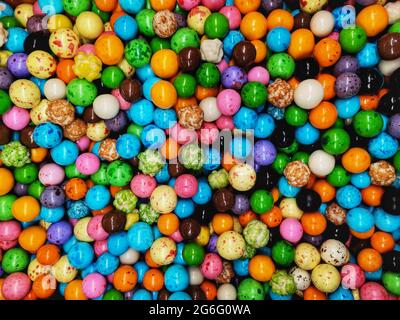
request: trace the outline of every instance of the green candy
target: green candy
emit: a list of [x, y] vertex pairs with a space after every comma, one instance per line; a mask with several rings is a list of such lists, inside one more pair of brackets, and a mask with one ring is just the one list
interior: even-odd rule
[[271, 210], [273, 206], [274, 202], [274, 200], [270, 192], [266, 190], [258, 190], [254, 192], [253, 193], [250, 198], [250, 204], [252, 211], [253, 211], [258, 214], [263, 214]]
[[184, 48], [188, 47], [192, 47], [199, 48], [200, 46], [200, 40], [198, 35], [197, 32], [187, 27], [185, 28], [178, 29], [176, 33], [172, 36], [171, 41], [171, 48], [177, 53], [178, 53]]
[[0, 196], [0, 221], [8, 221], [13, 219], [12, 208], [12, 206], [14, 202], [17, 198], [16, 196], [11, 194], [7, 194], [7, 195]]
[[146, 204], [142, 203], [139, 207], [139, 219], [144, 222], [150, 225], [151, 225], [154, 223], [158, 220], [160, 214], [151, 207], [150, 204]]
[[205, 162], [205, 158], [203, 150], [197, 144], [191, 143], [192, 144], [187, 144], [182, 147], [181, 148], [179, 152], [179, 158], [182, 165], [187, 169], [196, 170], [200, 170]]
[[278, 153], [272, 165], [272, 166], [278, 174], [282, 174], [286, 166], [290, 161], [290, 160], [289, 156], [283, 153]]
[[342, 187], [346, 185], [350, 182], [351, 178], [351, 177], [347, 171], [340, 165], [336, 165], [331, 173], [327, 176], [327, 180], [332, 186], [337, 187]]
[[353, 126], [356, 132], [359, 136], [367, 138], [371, 138], [377, 135], [382, 131], [383, 125], [383, 120], [381, 115], [377, 112], [373, 110], [362, 110], [355, 115], [353, 122]]
[[103, 22], [104, 23], [105, 23], [110, 20], [111, 13], [100, 10], [96, 5], [94, 0], [93, 2], [91, 11], [95, 13], [100, 17]]
[[400, 296], [400, 273], [388, 272], [384, 272], [382, 276], [382, 281], [384, 286], [389, 293], [394, 294], [392, 295]]
[[28, 148], [23, 145], [18, 141], [12, 141], [4, 146], [4, 148], [1, 154], [0, 153], [0, 158], [5, 166], [10, 167], [20, 168], [26, 164], [31, 162], [30, 155]]
[[345, 124], [344, 125], [344, 120], [340, 118], [338, 118], [333, 125], [332, 128], [344, 128]]
[[133, 134], [139, 138], [140, 138], [143, 127], [139, 125], [133, 123], [129, 125], [127, 129], [127, 133]]
[[119, 67], [115, 66], [109, 66], [104, 69], [101, 76], [101, 80], [105, 87], [106, 87], [110, 89], [115, 89], [119, 87], [121, 83], [125, 78], [125, 74], [123, 72]]
[[310, 155], [307, 153], [302, 151], [298, 151], [293, 155], [291, 160], [294, 161], [298, 161], [298, 160], [304, 163], [304, 164], [308, 164], [309, 159]]
[[107, 169], [107, 177], [109, 182], [112, 186], [116, 186], [121, 187], [128, 185], [131, 180], [133, 176], [133, 171], [131, 166], [127, 163], [120, 160], [115, 160], [117, 161], [114, 161], [110, 164], [109, 165]]
[[35, 181], [29, 185], [28, 190], [28, 194], [37, 199], [41, 198], [40, 197], [40, 196], [45, 189], [46, 187], [38, 180]]
[[183, 250], [182, 255], [185, 262], [190, 266], [196, 266], [200, 265], [203, 261], [204, 260], [205, 252], [204, 247], [203, 247], [198, 244], [194, 242], [190, 243], [185, 244]]
[[2, 266], [3, 270], [7, 273], [11, 273], [18, 272], [25, 270], [28, 266], [30, 260], [27, 252], [21, 248], [12, 248], [5, 252], [4, 257], [3, 255]]
[[302, 126], [306, 123], [308, 119], [308, 115], [307, 111], [295, 105], [291, 105], [285, 109], [285, 113], [284, 116], [287, 123], [292, 126]]
[[284, 152], [286, 154], [290, 155], [298, 151], [299, 145], [297, 141], [295, 139], [292, 144], [287, 147], [283, 148], [279, 148], [279, 151]]
[[400, 32], [400, 21], [396, 22], [390, 26], [390, 29], [389, 27], [388, 32]]
[[328, 153], [334, 155], [339, 155], [343, 153], [349, 149], [350, 145], [350, 137], [348, 133], [344, 129], [338, 128], [328, 129], [322, 136], [321, 141], [322, 148]]
[[85, 107], [91, 105], [97, 96], [97, 88], [94, 84], [90, 82], [85, 79], [76, 78], [69, 82], [67, 86], [67, 97], [70, 102], [75, 105]]
[[361, 27], [356, 25], [352, 25], [352, 26], [345, 28], [340, 31], [339, 37], [339, 41], [341, 46], [344, 51], [353, 54], [358, 52], [366, 45], [367, 37], [365, 30]]
[[12, 102], [7, 92], [5, 91], [0, 89], [0, 115], [2, 115], [11, 108], [12, 104]]
[[88, 11], [91, 5], [91, 1], [89, 0], [63, 0], [63, 7], [65, 12], [72, 16], [77, 16], [81, 13], [85, 11]]
[[186, 98], [192, 97], [195, 93], [197, 83], [195, 77], [189, 74], [184, 74], [184, 73], [177, 76], [174, 81], [173, 84], [176, 90], [179, 97]]
[[272, 78], [280, 78], [286, 80], [290, 78], [293, 74], [295, 70], [295, 63], [292, 57], [286, 53], [278, 53], [271, 55], [271, 56], [268, 60], [267, 64], [267, 68]]
[[136, 207], [136, 206], [138, 199], [133, 193], [131, 190], [122, 190], [118, 192], [117, 192], [114, 199], [113, 204], [117, 210], [119, 210], [126, 213], [132, 213]]
[[151, 37], [155, 36], [155, 33], [153, 27], [153, 21], [155, 14], [156, 14], [154, 10], [150, 9], [143, 9], [136, 15], [135, 19], [138, 25], [139, 32], [145, 36], [147, 37]]
[[245, 246], [245, 251], [241, 259], [250, 259], [255, 255], [257, 250], [249, 244], [246, 241]]
[[287, 241], [285, 240], [280, 240], [273, 245], [272, 250], [272, 259], [279, 265], [283, 267], [287, 267], [291, 265], [294, 260], [295, 254], [295, 250], [294, 246]]
[[251, 278], [247, 278], [240, 282], [238, 289], [238, 299], [241, 300], [264, 300], [265, 296], [264, 286], [257, 281]]
[[219, 84], [220, 80], [220, 73], [218, 69], [215, 64], [206, 62], [208, 63], [203, 63], [196, 72], [196, 79], [198, 83], [202, 86], [206, 88], [210, 88], [215, 87]]
[[151, 48], [153, 52], [154, 53], [160, 50], [166, 49], [170, 49], [171, 47], [170, 41], [168, 39], [164, 39], [157, 37], [153, 37], [150, 43]]
[[107, 174], [107, 170], [108, 166], [106, 163], [101, 163], [100, 167], [99, 167], [98, 171], [90, 176], [91, 180], [97, 185], [105, 185], [105, 186], [110, 184]]
[[150, 46], [146, 40], [142, 39], [134, 39], [127, 44], [125, 48], [125, 57], [129, 64], [135, 68], [139, 68], [143, 67], [149, 63], [152, 55], [152, 51]]
[[139, 170], [146, 174], [153, 176], [157, 174], [164, 166], [165, 162], [161, 154], [158, 150], [148, 149], [147, 149], [143, 152], [139, 153], [138, 157], [139, 161], [139, 167], [138, 165]]
[[0, 23], [2, 23], [4, 28], [7, 30], [7, 29], [15, 27], [22, 27], [22, 26], [18, 20], [13, 16], [5, 16], [0, 19]]
[[242, 103], [246, 106], [252, 108], [256, 108], [262, 106], [266, 103], [268, 97], [268, 93], [266, 87], [262, 83], [258, 82], [247, 82], [242, 88], [241, 93]]
[[229, 177], [228, 173], [225, 169], [221, 169], [219, 170], [214, 170], [208, 177], [208, 181], [212, 189], [219, 189], [228, 186], [229, 182]]
[[103, 295], [102, 300], [108, 300], [112, 301], [119, 300], [124, 300], [124, 298], [123, 294], [115, 289], [110, 289]]
[[215, 38], [221, 39], [225, 37], [228, 33], [229, 31], [229, 21], [226, 16], [222, 14], [217, 12], [218, 13], [213, 13], [207, 17], [207, 18], [204, 25], [204, 29], [206, 36], [210, 39], [217, 39]]
[[79, 172], [76, 167], [75, 163], [74, 163], [65, 167], [65, 173], [67, 178], [69, 179], [76, 178], [80, 178], [85, 179], [87, 176]]
[[394, 156], [393, 160], [393, 164], [396, 170], [396, 171], [400, 171], [400, 151], [398, 151]]
[[243, 231], [243, 235], [247, 243], [253, 247], [257, 249], [257, 248], [261, 248], [267, 245], [269, 240], [269, 237], [270, 233], [266, 225], [262, 222], [258, 220], [251, 220], [246, 226]]
[[269, 284], [271, 287], [272, 292], [273, 292], [279, 295], [284, 296], [291, 295], [295, 293], [297, 289], [293, 276], [288, 274], [287, 271], [283, 270], [279, 270], [273, 273], [271, 280]]
[[22, 184], [29, 184], [33, 182], [37, 179], [38, 175], [38, 169], [36, 164], [30, 163], [31, 164], [27, 164], [22, 167], [18, 168], [16, 168], [14, 172], [14, 176], [16, 181]]

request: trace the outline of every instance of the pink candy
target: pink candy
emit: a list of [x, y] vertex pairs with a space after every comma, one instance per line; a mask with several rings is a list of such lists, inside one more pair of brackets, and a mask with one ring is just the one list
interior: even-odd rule
[[30, 120], [30, 114], [28, 110], [14, 106], [9, 110], [3, 114], [2, 119], [4, 124], [9, 128], [16, 131], [21, 130], [27, 126], [29, 124]]
[[0, 222], [0, 241], [11, 241], [16, 240], [21, 232], [21, 228], [20, 224], [16, 221], [15, 220], [12, 220], [8, 221]]
[[217, 106], [221, 113], [226, 116], [231, 116], [235, 114], [239, 109], [241, 105], [241, 99], [240, 94], [236, 91], [232, 89], [225, 89], [220, 92], [217, 97]]
[[149, 198], [154, 189], [156, 188], [157, 184], [156, 180], [152, 177], [144, 174], [138, 174], [131, 180], [130, 187], [132, 191], [137, 197], [142, 198]]
[[240, 27], [241, 19], [241, 14], [239, 10], [234, 6], [224, 6], [219, 12], [226, 16], [229, 22], [229, 26], [231, 30], [232, 30], [236, 29]]
[[297, 219], [291, 218], [285, 218], [280, 225], [280, 233], [283, 238], [284, 239], [292, 243], [296, 243], [302, 238], [303, 234], [303, 229], [301, 224]]
[[78, 171], [83, 174], [88, 175], [95, 174], [93, 173], [97, 172], [100, 166], [100, 161], [98, 157], [95, 154], [91, 153], [82, 153], [76, 160], [76, 166]]
[[48, 186], [58, 185], [59, 184], [63, 181], [65, 177], [65, 173], [61, 166], [58, 165], [53, 163], [51, 163], [43, 166], [40, 170], [38, 176], [39, 180], [43, 185]]
[[252, 68], [248, 73], [248, 81], [251, 82], [259, 82], [265, 85], [267, 85], [270, 79], [269, 73], [268, 70], [260, 66], [259, 66]]
[[104, 276], [103, 276], [99, 273], [94, 273], [87, 275], [83, 280], [82, 285], [82, 289], [86, 297], [90, 299], [94, 299], [100, 297], [105, 291], [107, 284], [107, 282]]
[[201, 265], [200, 269], [205, 278], [212, 280], [216, 279], [222, 271], [223, 267], [222, 258], [221, 260], [220, 256], [214, 253], [208, 253], [207, 255], [206, 253], [204, 260]]
[[102, 226], [102, 222], [103, 216], [101, 215], [97, 215], [93, 217], [92, 217], [89, 222], [87, 228], [88, 235], [93, 239], [96, 240], [104, 240], [108, 238], [109, 234], [104, 230]]
[[29, 293], [31, 286], [31, 282], [28, 276], [21, 272], [16, 272], [7, 276], [4, 280], [2, 288], [2, 292], [4, 296], [7, 300], [21, 300]]
[[190, 198], [194, 196], [197, 193], [198, 189], [198, 184], [197, 180], [193, 175], [187, 174], [183, 174], [176, 178], [176, 180], [174, 186], [177, 195], [182, 198]]

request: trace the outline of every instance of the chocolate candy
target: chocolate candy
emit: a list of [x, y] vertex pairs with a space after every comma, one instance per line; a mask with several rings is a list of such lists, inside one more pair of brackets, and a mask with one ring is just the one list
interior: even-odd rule
[[133, 102], [139, 99], [140, 99], [141, 95], [142, 95], [140, 82], [138, 80], [134, 79], [125, 79], [120, 85], [119, 89], [121, 95], [125, 100], [129, 102]]
[[104, 215], [102, 220], [101, 223], [104, 230], [108, 233], [112, 234], [123, 230], [125, 226], [126, 222], [126, 214], [122, 212], [113, 210], [113, 211], [109, 212]]
[[194, 219], [192, 218], [187, 218], [183, 220], [182, 220], [179, 225], [179, 230], [182, 236], [185, 240], [192, 240], [196, 238], [199, 235], [201, 228], [200, 224]]
[[201, 60], [201, 53], [199, 49], [192, 47], [188, 47], [183, 49], [179, 52], [179, 61], [182, 72], [192, 72], [196, 70], [200, 66]]
[[[34, 127], [26, 127], [21, 131], [20, 136], [20, 140], [22, 144], [29, 148], [36, 148], [38, 147], [36, 143], [34, 141], [32, 136], [33, 134]], [[0, 134], [1, 136], [1, 132]]]
[[234, 60], [236, 65], [241, 67], [246, 68], [250, 66], [254, 63], [256, 56], [256, 51], [255, 47], [251, 42], [247, 41], [242, 41], [237, 44], [234, 47], [232, 56]]
[[400, 57], [400, 34], [397, 32], [393, 32], [383, 35], [378, 41], [378, 51], [380, 56], [385, 60], [391, 60], [396, 59]]
[[235, 203], [235, 196], [232, 190], [225, 188], [217, 190], [216, 190], [213, 196], [212, 200], [215, 207], [217, 211], [221, 212], [225, 212], [229, 210], [231, 210]]

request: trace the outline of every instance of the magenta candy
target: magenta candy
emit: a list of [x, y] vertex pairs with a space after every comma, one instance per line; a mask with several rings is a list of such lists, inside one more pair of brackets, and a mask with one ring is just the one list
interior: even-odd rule
[[360, 290], [360, 294], [361, 300], [387, 300], [388, 298], [388, 294], [384, 287], [383, 286], [376, 282], [367, 282], [362, 286]]
[[22, 130], [24, 128], [29, 124], [30, 120], [30, 115], [28, 110], [14, 106], [13, 107], [3, 114], [2, 119], [4, 124], [9, 128], [16, 131]]
[[31, 281], [27, 275], [21, 272], [16, 272], [7, 276], [4, 280], [2, 288], [2, 292], [4, 297], [8, 300], [21, 300], [29, 293], [31, 286]]
[[176, 242], [180, 242], [183, 241], [183, 238], [178, 228], [170, 237], [171, 238]]
[[248, 73], [247, 75], [249, 83], [250, 82], [259, 82], [265, 85], [267, 85], [270, 79], [269, 73], [267, 69], [263, 67], [259, 66], [252, 68]]
[[97, 215], [93, 217], [92, 217], [89, 222], [87, 228], [87, 232], [89, 236], [93, 239], [98, 241], [107, 239], [109, 234], [106, 232], [102, 226], [102, 222], [103, 216], [101, 215]]
[[360, 288], [365, 282], [365, 275], [363, 271], [357, 264], [350, 263], [345, 265], [344, 265], [341, 270], [341, 275], [342, 279], [341, 283], [343, 287], [354, 290], [355, 289]]
[[18, 239], [14, 239], [16, 240], [4, 240], [0, 241], [0, 249], [5, 250], [11, 249], [11, 248], [15, 247], [18, 243]]
[[94, 249], [96, 256], [99, 256], [104, 253], [108, 252], [107, 240], [96, 240], [94, 244]]
[[78, 49], [77, 52], [82, 52], [87, 54], [91, 54], [95, 55], [96, 51], [95, 53], [95, 46], [92, 44], [83, 44], [85, 45], [81, 45]]
[[177, 177], [174, 186], [177, 195], [182, 198], [190, 198], [194, 196], [197, 193], [198, 189], [198, 184], [197, 180], [193, 175], [189, 174], [184, 174]]
[[179, 5], [183, 10], [189, 11], [193, 8], [201, 4], [201, 0], [179, 0], [177, 1]]
[[98, 157], [94, 154], [92, 153], [82, 153], [76, 160], [76, 167], [79, 172], [86, 175], [90, 175], [96, 173], [98, 170], [100, 166], [100, 161]]
[[226, 116], [231, 116], [235, 114], [239, 109], [241, 105], [241, 99], [240, 94], [236, 91], [232, 89], [225, 89], [218, 94], [217, 99], [217, 106], [221, 113]]
[[99, 273], [91, 273], [83, 279], [82, 285], [82, 289], [86, 297], [90, 299], [94, 299], [100, 297], [104, 292], [106, 288], [107, 283], [105, 277], [103, 276]]
[[302, 238], [303, 234], [303, 229], [301, 224], [297, 219], [291, 218], [285, 218], [280, 225], [280, 233], [283, 239], [284, 239], [292, 243], [296, 243]]
[[221, 130], [225, 129], [228, 130], [232, 130], [235, 128], [232, 117], [226, 116], [221, 116], [216, 120], [216, 124], [219, 129]]
[[12, 221], [8, 221], [0, 222], [0, 241], [11, 241], [16, 240], [21, 232], [21, 227], [20, 225], [17, 221], [13, 220]]
[[234, 6], [224, 6], [219, 12], [226, 16], [229, 22], [229, 26], [231, 30], [232, 30], [236, 29], [240, 27], [241, 19], [241, 14], [239, 10]]
[[65, 175], [64, 171], [62, 167], [56, 164], [52, 163], [43, 166], [40, 170], [38, 176], [39, 180], [42, 184], [46, 186], [57, 185], [61, 183], [64, 179]]
[[223, 267], [222, 260], [218, 254], [214, 253], [208, 253], [207, 255], [206, 253], [204, 260], [201, 265], [200, 269], [205, 278], [212, 280], [216, 279], [221, 272]]
[[216, 11], [222, 8], [225, 4], [225, 0], [202, 0], [202, 5], [206, 6], [208, 8], [212, 11]]
[[138, 174], [131, 180], [130, 187], [132, 191], [137, 197], [142, 198], [149, 198], [154, 189], [156, 188], [157, 184], [156, 180], [152, 177], [148, 175], [142, 174]]
[[81, 152], [88, 150], [88, 149], [90, 145], [90, 140], [87, 136], [83, 136], [83, 137], [76, 141], [76, 143], [78, 147]]

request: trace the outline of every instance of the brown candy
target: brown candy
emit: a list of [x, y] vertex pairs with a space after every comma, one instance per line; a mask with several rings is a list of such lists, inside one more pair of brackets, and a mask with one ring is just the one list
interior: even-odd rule
[[191, 72], [197, 70], [201, 62], [201, 53], [199, 49], [197, 48], [192, 47], [188, 47], [183, 49], [179, 52], [179, 56], [180, 68], [182, 72]]
[[186, 218], [181, 221], [179, 225], [179, 230], [184, 240], [192, 240], [194, 239], [200, 234], [201, 228], [200, 224], [194, 219], [192, 218]]
[[284, 108], [288, 106], [292, 103], [294, 96], [294, 91], [290, 85], [290, 84], [285, 81], [281, 79], [276, 79], [273, 83], [268, 86], [268, 101], [275, 106], [279, 108]]
[[186, 169], [182, 164], [178, 163], [174, 164], [170, 163], [168, 165], [168, 171], [171, 177], [177, 177], [182, 174], [186, 172]]
[[371, 183], [375, 185], [382, 186], [388, 186], [392, 184], [396, 179], [396, 173], [395, 169], [391, 164], [384, 160], [382, 160], [375, 163], [371, 164], [369, 170], [369, 174], [371, 178]]
[[36, 148], [39, 146], [34, 142], [33, 137], [33, 135], [34, 127], [26, 127], [21, 131], [20, 136], [20, 140], [22, 144], [29, 148]]
[[304, 12], [300, 12], [294, 16], [294, 25], [293, 30], [296, 30], [302, 28], [309, 29], [310, 26], [311, 16], [310, 14]]
[[125, 100], [129, 102], [133, 102], [141, 98], [141, 86], [138, 80], [134, 79], [125, 79], [120, 85], [119, 89], [121, 95]]
[[48, 120], [52, 122], [61, 126], [66, 126], [73, 122], [75, 118], [75, 110], [73, 106], [66, 100], [62, 99], [57, 99], [59, 100], [50, 101], [46, 110], [46, 115], [48, 118]]
[[201, 286], [193, 285], [189, 287], [187, 291], [189, 293], [193, 300], [206, 300], [206, 296], [204, 292], [200, 287]]
[[168, 300], [169, 296], [170, 296], [169, 292], [165, 289], [161, 289], [158, 294], [157, 299], [158, 300]]
[[83, 120], [87, 123], [95, 123], [100, 121], [103, 120], [99, 118], [94, 112], [93, 107], [89, 106], [91, 107], [86, 107], [84, 111], [82, 117], [83, 115]]
[[335, 203], [331, 203], [326, 209], [326, 218], [331, 222], [336, 225], [341, 225], [345, 223], [346, 217], [346, 210], [341, 207]]
[[234, 271], [230, 262], [226, 261], [223, 261], [223, 268], [221, 272], [216, 279], [217, 284], [230, 283], [231, 280], [235, 275]]
[[201, 128], [203, 121], [204, 114], [202, 109], [197, 105], [189, 105], [179, 109], [177, 113], [178, 113], [179, 123], [181, 126], [188, 129], [192, 129], [196, 130]]
[[235, 203], [235, 196], [233, 192], [229, 189], [225, 188], [220, 189], [216, 190], [212, 198], [214, 205], [217, 210], [217, 211], [224, 212], [231, 210]]
[[11, 131], [8, 127], [3, 124], [0, 123], [0, 145], [3, 145], [8, 143], [9, 141], [10, 143], [11, 135]]
[[392, 32], [384, 35], [379, 39], [377, 43], [379, 55], [380, 55], [382, 59], [387, 60], [391, 60], [396, 59], [400, 57], [400, 33], [396, 32]]
[[311, 173], [311, 172], [307, 165], [302, 162], [303, 161], [297, 160], [299, 161], [294, 161], [287, 164], [284, 170], [284, 174], [289, 184], [293, 186], [298, 188], [303, 187], [308, 183]]
[[110, 212], [109, 212], [104, 215], [101, 223], [103, 228], [106, 232], [111, 234], [114, 233], [124, 230], [126, 222], [126, 214], [122, 212], [118, 211], [112, 211]]
[[87, 125], [84, 120], [77, 118], [79, 119], [76, 119], [70, 124], [64, 127], [63, 132], [64, 136], [68, 139], [72, 141], [76, 141], [83, 137], [86, 133], [87, 129]]
[[107, 138], [100, 143], [99, 152], [99, 156], [104, 159], [111, 162], [119, 158], [119, 154], [117, 153], [116, 146], [116, 139]]
[[177, 21], [175, 15], [175, 14], [168, 10], [161, 10], [156, 13], [153, 19], [153, 27], [155, 34], [161, 38], [168, 38], [170, 37], [176, 32], [177, 28]]
[[250, 42], [248, 41], [241, 41], [235, 45], [232, 56], [234, 61], [236, 65], [243, 68], [248, 67], [253, 64], [256, 58], [256, 49], [254, 45]]

